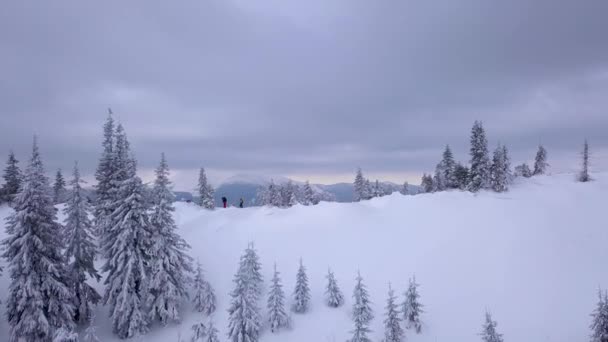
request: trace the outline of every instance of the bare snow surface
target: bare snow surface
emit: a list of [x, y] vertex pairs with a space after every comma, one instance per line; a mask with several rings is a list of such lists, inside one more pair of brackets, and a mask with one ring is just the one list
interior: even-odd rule
[[[491, 311], [506, 341], [528, 342], [551, 341], [568, 342], [588, 340], [591, 311], [595, 308], [597, 287], [608, 288], [608, 224], [606, 217], [608, 198], [608, 174], [601, 174], [592, 183], [575, 183], [573, 175], [558, 175], [517, 181], [508, 193], [483, 192], [476, 195], [459, 191], [413, 196], [394, 195], [354, 204], [323, 203], [315, 207], [223, 209], [207, 211], [192, 204], [178, 203], [175, 215], [181, 234], [192, 246], [191, 255], [202, 262], [207, 276], [218, 296], [218, 309], [212, 318], [220, 330], [220, 339], [226, 340], [228, 297], [239, 258], [249, 242], [254, 242], [262, 263], [266, 286], [272, 277], [272, 264], [276, 262], [288, 295], [292, 293], [300, 256], [307, 268], [312, 296], [312, 307], [307, 314], [292, 314], [293, 329], [274, 334], [265, 328], [260, 341], [346, 341], [353, 326], [349, 316], [356, 273], [359, 269], [369, 289], [375, 314], [370, 337], [377, 342], [383, 338], [384, 309], [389, 281], [402, 301], [408, 278], [415, 274], [424, 307], [422, 335], [406, 330], [406, 340], [411, 342], [462, 341], [478, 341], [485, 310]], [[149, 342], [176, 341], [180, 331], [182, 339], [189, 340], [191, 326], [204, 317], [185, 306], [183, 323], [163, 328], [155, 326], [142, 340]], [[345, 305], [337, 309], [327, 308], [324, 303], [327, 267], [332, 268], [346, 299]], [[119, 341], [111, 333], [106, 308], [100, 308], [96, 320], [101, 341]], [[5, 295], [8, 281], [6, 269], [0, 281], [0, 292]], [[3, 316], [0, 325], [1, 339], [6, 340], [7, 324]], [[10, 209], [1, 207], [0, 218], [6, 217]]]

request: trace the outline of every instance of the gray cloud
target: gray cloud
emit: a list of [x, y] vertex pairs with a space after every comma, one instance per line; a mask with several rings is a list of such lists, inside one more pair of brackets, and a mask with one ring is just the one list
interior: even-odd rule
[[94, 170], [106, 107], [111, 106], [127, 130], [143, 170], [155, 166], [160, 151], [166, 152], [174, 168], [186, 170], [205, 165], [218, 173], [255, 172], [319, 176], [348, 174], [359, 165], [377, 174], [410, 175], [432, 169], [445, 143], [453, 145], [459, 159], [466, 161], [468, 133], [473, 120], [484, 119], [492, 145], [500, 141], [509, 145], [516, 161], [529, 159], [539, 141], [546, 144], [558, 167], [570, 170], [583, 137], [588, 137], [597, 153], [596, 168], [607, 168], [608, 129], [608, 40], [607, 2], [602, 0], [577, 1], [523, 0], [496, 3], [481, 0], [457, 1], [283, 1], [269, 0], [250, 2], [232, 0], [186, 1], [175, 4], [159, 1], [89, 3], [75, 0], [47, 2], [9, 1], [0, 13], [0, 117], [0, 145], [26, 154], [33, 133], [39, 134], [49, 168], [66, 167], [77, 158], [89, 174]]

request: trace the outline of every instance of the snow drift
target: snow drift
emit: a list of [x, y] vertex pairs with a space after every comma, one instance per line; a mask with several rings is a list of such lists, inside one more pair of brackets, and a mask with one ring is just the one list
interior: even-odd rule
[[[300, 257], [307, 269], [312, 298], [310, 310], [304, 314], [292, 314], [292, 329], [275, 334], [265, 328], [260, 341], [345, 341], [350, 337], [352, 292], [358, 269], [369, 289], [375, 315], [371, 328], [373, 341], [383, 338], [383, 316], [389, 281], [402, 301], [410, 277], [415, 274], [424, 307], [422, 335], [406, 330], [406, 340], [414, 342], [449, 341], [477, 341], [486, 310], [491, 311], [506, 341], [529, 342], [548, 341], [567, 342], [588, 340], [590, 316], [596, 301], [596, 291], [599, 286], [608, 287], [607, 259], [608, 226], [604, 211], [608, 202], [608, 174], [595, 175], [595, 182], [576, 183], [572, 174], [519, 179], [507, 193], [482, 192], [478, 194], [457, 191], [411, 196], [396, 194], [359, 203], [322, 203], [314, 207], [222, 209], [207, 211], [192, 204], [176, 203], [175, 218], [181, 234], [192, 246], [191, 255], [203, 264], [207, 278], [216, 290], [218, 309], [212, 317], [224, 341], [230, 292], [239, 257], [249, 242], [254, 242], [262, 261], [265, 284], [268, 289], [274, 262], [281, 273], [285, 291], [290, 296], [293, 290]], [[188, 340], [192, 324], [206, 318], [185, 306], [183, 324], [164, 327], [154, 326], [144, 339], [149, 342], [176, 341], [178, 334]], [[345, 305], [336, 309], [324, 305], [327, 268], [332, 269], [346, 298]], [[100, 307], [96, 320], [101, 341], [119, 341], [111, 332], [106, 308]], [[5, 271], [0, 281], [0, 293], [6, 293], [9, 274]], [[3, 318], [0, 323], [0, 340], [6, 340], [7, 323]], [[1, 207], [0, 218], [4, 219], [11, 209]], [[103, 284], [94, 284], [101, 292]]]

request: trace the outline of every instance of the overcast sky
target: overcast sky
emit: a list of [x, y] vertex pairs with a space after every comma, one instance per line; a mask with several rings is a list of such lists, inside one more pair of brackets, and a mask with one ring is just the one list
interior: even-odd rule
[[475, 119], [483, 120], [492, 148], [499, 142], [509, 145], [514, 163], [531, 160], [540, 141], [547, 147], [554, 172], [575, 170], [584, 137], [591, 142], [594, 170], [608, 170], [608, 0], [431, 1], [427, 0], [318, 0], [68, 1], [6, 0], [0, 6], [0, 149], [4, 156], [13, 148], [21, 160], [27, 160], [33, 134], [38, 134], [47, 169], [69, 169], [77, 158], [85, 174], [92, 174], [100, 153], [101, 128], [109, 106], [125, 127], [144, 175], [157, 164], [160, 152], [165, 151], [175, 176], [176, 188], [190, 190], [196, 182], [195, 169], [205, 165], [215, 183], [236, 173], [281, 175], [320, 182], [351, 181], [358, 165], [371, 176], [389, 180], [418, 182], [421, 172], [433, 170], [446, 143], [453, 147], [457, 159], [466, 162], [470, 127]]

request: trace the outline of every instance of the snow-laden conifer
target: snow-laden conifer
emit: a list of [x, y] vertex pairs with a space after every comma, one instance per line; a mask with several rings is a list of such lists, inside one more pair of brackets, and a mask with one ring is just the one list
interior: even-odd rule
[[535, 161], [534, 166], [533, 175], [540, 175], [545, 174], [549, 165], [547, 162], [547, 152], [543, 145], [539, 145], [537, 153], [535, 157]]
[[215, 207], [214, 193], [215, 193], [214, 189], [210, 183], [209, 185], [207, 178], [206, 173], [204, 168], [201, 168], [199, 172], [198, 188], [197, 188], [200, 199], [200, 205], [207, 209], [214, 209]]
[[401, 342], [404, 334], [403, 330], [401, 326], [400, 313], [397, 307], [396, 298], [390, 284], [389, 285], [388, 296], [387, 300], [387, 304], [385, 308], [384, 333], [384, 338], [383, 342]]
[[294, 312], [299, 313], [304, 313], [308, 310], [310, 302], [310, 291], [308, 283], [308, 279], [305, 266], [304, 267], [303, 263], [301, 258], [296, 278], [296, 283], [295, 288], [293, 294], [293, 303], [292, 308]]
[[497, 324], [495, 320], [494, 322], [490, 313], [486, 311], [485, 317], [485, 321], [482, 327], [482, 331], [479, 335], [482, 337], [482, 341], [487, 342], [503, 342], [502, 334], [499, 334], [496, 329]]
[[0, 194], [3, 196], [0, 199], [0, 203], [4, 201], [11, 203], [19, 191], [21, 184], [22, 180], [22, 176], [20, 168], [18, 166], [18, 161], [14, 155], [13, 151], [10, 151], [6, 167], [4, 170], [3, 179], [4, 177], [4, 184], [0, 190]]
[[414, 329], [417, 333], [421, 333], [422, 328], [421, 317], [420, 317], [423, 312], [423, 306], [420, 302], [420, 296], [417, 289], [419, 285], [416, 282], [415, 276], [409, 280], [409, 285], [407, 290], [404, 295], [405, 299], [402, 305], [402, 312], [404, 319], [405, 324], [407, 329]]
[[66, 184], [65, 180], [61, 171], [61, 169], [58, 169], [56, 173], [55, 180], [53, 186], [53, 200], [55, 204], [57, 204], [62, 203], [65, 198], [66, 188]]
[[330, 307], [336, 308], [341, 306], [344, 302], [344, 296], [338, 285], [333, 272], [329, 269], [326, 277], [328, 282], [325, 293], [325, 300], [326, 304]]
[[469, 185], [469, 190], [475, 192], [481, 189], [486, 189], [490, 187], [490, 162], [488, 148], [488, 143], [486, 138], [485, 131], [480, 121], [475, 121], [471, 132], [470, 145], [471, 166], [469, 172], [469, 176], [470, 180]]
[[582, 156], [582, 165], [581, 170], [577, 179], [581, 182], [587, 182], [591, 180], [591, 178], [589, 174], [589, 146], [587, 140], [584, 141]]
[[279, 272], [277, 271], [275, 263], [274, 267], [274, 271], [267, 302], [268, 316], [271, 332], [279, 331], [282, 328], [288, 328], [290, 325], [290, 320], [285, 307], [285, 294], [283, 290]]
[[348, 341], [353, 342], [369, 342], [371, 341], [368, 335], [371, 331], [369, 326], [373, 318], [373, 312], [370, 305], [371, 304], [368, 293], [359, 272], [356, 279], [356, 284], [353, 293], [353, 300], [354, 300], [352, 312], [352, 317], [354, 324], [354, 328], [351, 332], [353, 337]]
[[591, 315], [592, 317], [592, 323], [590, 326], [592, 332], [591, 335], [591, 342], [608, 342], [608, 296], [606, 293], [602, 294], [601, 290], [598, 290], [598, 302], [596, 308]]
[[216, 297], [214, 291], [209, 282], [205, 279], [203, 270], [200, 262], [197, 262], [197, 266], [195, 271], [195, 275], [193, 283], [194, 293], [193, 301], [195, 310], [202, 313], [206, 315], [211, 315], [216, 309]]

